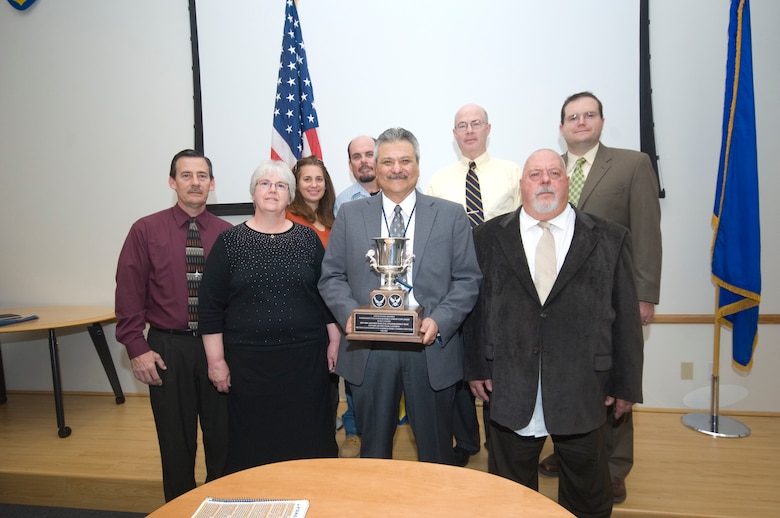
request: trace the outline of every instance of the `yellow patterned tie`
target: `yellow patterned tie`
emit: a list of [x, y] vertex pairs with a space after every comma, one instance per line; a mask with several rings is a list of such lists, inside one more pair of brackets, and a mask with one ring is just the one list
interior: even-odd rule
[[576, 162], [570, 179], [569, 192], [569, 201], [573, 206], [577, 207], [585, 181], [585, 179], [582, 167], [586, 161], [585, 157], [580, 157]]

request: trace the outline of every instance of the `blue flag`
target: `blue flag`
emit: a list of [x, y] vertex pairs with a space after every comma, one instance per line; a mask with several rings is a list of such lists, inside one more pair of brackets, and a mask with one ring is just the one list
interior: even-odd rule
[[284, 161], [292, 168], [300, 158], [312, 155], [322, 159], [322, 152], [317, 133], [318, 120], [314, 102], [313, 86], [309, 75], [306, 52], [296, 5], [294, 0], [286, 0], [285, 20], [274, 109], [271, 154], [271, 159]]
[[31, 6], [35, 1], [36, 0], [8, 0], [10, 4], [11, 5], [15, 8], [19, 10], [25, 10]]
[[712, 277], [718, 291], [716, 321], [733, 329], [733, 360], [740, 366], [749, 368], [757, 341], [757, 331], [761, 284], [760, 261], [760, 226], [757, 154], [749, 0], [731, 0], [729, 37], [721, 152], [713, 216], [714, 235], [712, 249]]

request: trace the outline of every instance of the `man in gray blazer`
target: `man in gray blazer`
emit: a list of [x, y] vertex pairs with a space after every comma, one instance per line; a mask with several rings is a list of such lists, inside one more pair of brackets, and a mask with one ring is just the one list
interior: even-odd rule
[[[604, 431], [608, 406], [614, 406], [617, 417], [630, 412], [633, 404], [642, 400], [643, 339], [631, 258], [631, 239], [627, 228], [577, 210], [567, 203], [569, 181], [562, 158], [554, 150], [540, 150], [529, 156], [520, 183], [522, 208], [482, 224], [474, 231], [478, 258], [484, 277], [478, 303], [464, 325], [466, 345], [465, 375], [475, 396], [491, 402], [488, 470], [538, 490], [537, 464], [547, 435], [551, 435], [560, 464], [558, 502], [577, 516], [610, 516], [613, 502]], [[550, 257], [537, 248], [545, 233], [548, 225], [555, 250]], [[543, 280], [536, 277], [549, 268], [548, 290], [542, 290]]]
[[455, 384], [463, 378], [463, 343], [459, 328], [476, 302], [481, 278], [469, 225], [462, 207], [455, 203], [424, 195], [416, 190], [419, 173], [419, 145], [413, 134], [402, 128], [392, 128], [378, 136], [375, 149], [376, 173], [381, 195], [346, 203], [340, 208], [329, 239], [319, 284], [320, 293], [336, 319], [348, 334], [352, 328], [352, 310], [369, 302], [370, 291], [380, 286], [380, 276], [370, 268], [366, 255], [374, 237], [388, 237], [396, 206], [400, 206], [405, 234], [415, 257], [406, 279], [411, 283], [410, 304], [423, 307], [420, 330], [422, 344], [397, 343], [390, 341], [349, 341], [342, 338], [336, 369], [351, 385], [357, 423], [362, 434], [361, 457], [391, 458], [401, 393], [405, 396], [406, 411], [414, 434], [420, 461], [453, 464], [452, 431]]
[[[655, 306], [659, 301], [662, 253], [660, 219], [659, 188], [655, 172], [647, 155], [633, 150], [610, 148], [600, 142], [604, 122], [602, 102], [590, 92], [580, 92], [572, 95], [564, 101], [561, 111], [560, 131], [569, 147], [563, 158], [567, 163], [567, 171], [573, 182], [577, 162], [581, 161], [580, 168], [584, 178], [584, 184], [578, 198], [569, 200], [576, 207], [585, 212], [602, 217], [628, 228], [631, 234], [633, 248], [632, 255], [640, 310], [643, 326], [653, 321]], [[611, 413], [606, 428], [614, 501], [618, 503], [625, 501], [627, 494], [625, 480], [633, 465], [633, 426], [632, 413], [616, 420]], [[555, 456], [551, 455], [540, 462], [540, 470], [543, 474], [555, 476], [559, 473]]]

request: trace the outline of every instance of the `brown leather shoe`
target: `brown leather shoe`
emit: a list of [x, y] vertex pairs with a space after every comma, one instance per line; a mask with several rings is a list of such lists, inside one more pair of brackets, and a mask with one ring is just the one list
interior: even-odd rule
[[619, 477], [613, 476], [611, 480], [613, 496], [613, 502], [616, 504], [622, 503], [626, 500], [627, 496], [627, 492], [625, 484], [624, 479]]
[[556, 454], [553, 453], [542, 460], [539, 464], [539, 471], [540, 473], [549, 477], [559, 477], [560, 465], [559, 460]]
[[360, 457], [361, 441], [360, 437], [356, 436], [348, 435], [343, 442], [339, 450], [339, 457], [344, 458], [355, 458]]

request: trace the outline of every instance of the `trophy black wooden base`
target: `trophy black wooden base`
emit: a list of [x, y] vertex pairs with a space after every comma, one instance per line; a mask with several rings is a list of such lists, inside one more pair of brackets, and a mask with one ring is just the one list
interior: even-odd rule
[[422, 343], [422, 337], [419, 332], [421, 321], [422, 307], [411, 309], [377, 309], [369, 305], [364, 305], [352, 312], [353, 331], [345, 336], [350, 340], [385, 341], [397, 342]]

